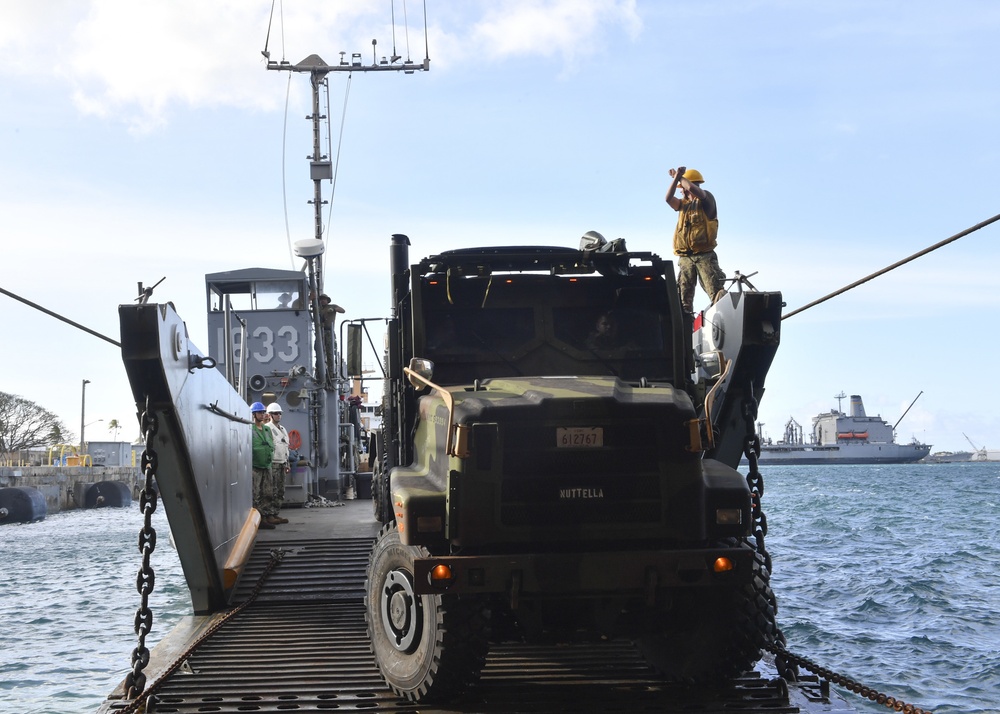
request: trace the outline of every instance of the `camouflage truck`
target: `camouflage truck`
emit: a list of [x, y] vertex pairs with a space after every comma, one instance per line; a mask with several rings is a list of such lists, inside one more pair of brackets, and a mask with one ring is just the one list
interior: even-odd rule
[[[669, 680], [694, 682], [724, 679], [751, 668], [775, 633], [775, 601], [769, 585], [769, 563], [754, 536], [753, 496], [746, 478], [737, 472], [744, 421], [737, 395], [757, 399], [778, 336], [773, 327], [780, 295], [769, 293], [748, 330], [742, 322], [729, 330], [728, 344], [756, 343], [760, 350], [738, 365], [720, 349], [728, 334], [721, 311], [696, 345], [707, 352], [696, 356], [691, 317], [682, 313], [671, 263], [651, 253], [604, 253], [553, 247], [478, 248], [449, 251], [409, 265], [407, 236], [394, 235], [391, 248], [393, 312], [386, 337], [386, 390], [373, 484], [375, 516], [383, 523], [368, 564], [365, 602], [368, 633], [380, 671], [393, 691], [413, 701], [445, 700], [477, 680], [493, 641], [561, 642], [613, 637], [633, 640], [649, 664]], [[720, 449], [728, 463], [712, 457]]]

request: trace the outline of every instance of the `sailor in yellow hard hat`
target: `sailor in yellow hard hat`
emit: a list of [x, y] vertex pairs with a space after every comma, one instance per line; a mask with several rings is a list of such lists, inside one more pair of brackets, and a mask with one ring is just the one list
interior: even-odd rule
[[[693, 301], [696, 281], [700, 281], [701, 285], [713, 303], [724, 286], [725, 274], [720, 268], [715, 250], [717, 244], [718, 222], [716, 202], [713, 195], [701, 187], [705, 179], [698, 170], [682, 167], [670, 170], [672, 181], [666, 195], [665, 201], [679, 213], [673, 240], [674, 253], [678, 258], [678, 287], [683, 308], [689, 313], [693, 313]], [[680, 187], [681, 197], [674, 195]]]

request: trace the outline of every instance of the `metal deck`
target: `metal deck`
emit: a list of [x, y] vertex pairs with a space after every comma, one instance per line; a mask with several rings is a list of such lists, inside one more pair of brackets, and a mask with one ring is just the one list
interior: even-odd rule
[[[368, 646], [363, 609], [363, 587], [369, 548], [378, 529], [369, 502], [351, 501], [337, 508], [287, 509], [281, 513], [292, 522], [261, 533], [234, 596], [234, 605], [247, 601], [276, 548], [285, 554], [264, 582], [255, 601], [219, 628], [187, 658], [184, 666], [164, 681], [146, 713], [261, 712], [351, 712], [697, 712], [701, 714], [747, 712], [792, 714], [796, 712], [853, 712], [842, 700], [822, 697], [818, 684], [788, 686], [765, 667], [717, 689], [664, 684], [649, 670], [628, 641], [553, 647], [512, 644], [492, 647], [479, 687], [447, 706], [416, 705], [395, 696], [383, 683]], [[192, 616], [156, 647], [147, 674], [150, 682], [214, 620]], [[101, 711], [114, 712], [125, 705], [112, 699]]]

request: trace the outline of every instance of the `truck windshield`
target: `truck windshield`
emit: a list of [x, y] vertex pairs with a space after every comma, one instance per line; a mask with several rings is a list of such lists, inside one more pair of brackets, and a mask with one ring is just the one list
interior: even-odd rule
[[433, 276], [421, 278], [420, 300], [414, 302], [414, 341], [416, 353], [435, 362], [435, 381], [441, 384], [460, 384], [494, 377], [588, 375], [616, 376], [626, 380], [673, 381], [671, 322], [665, 280], [655, 275], [585, 276], [513, 274], [451, 279]]

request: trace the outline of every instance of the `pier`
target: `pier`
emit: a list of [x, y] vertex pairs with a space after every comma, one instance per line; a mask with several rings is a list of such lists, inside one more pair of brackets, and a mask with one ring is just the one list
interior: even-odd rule
[[[106, 498], [120, 500], [125, 492], [130, 499], [136, 499], [142, 486], [140, 469], [136, 466], [99, 466], [32, 466], [26, 467], [0, 466], [0, 494], [6, 489], [29, 489], [41, 495], [44, 500], [45, 506], [42, 517], [63, 511], [104, 505], [105, 501], [98, 502], [103, 496], [94, 492], [102, 484], [115, 483], [124, 485], [114, 489]], [[106, 505], [128, 505], [109, 500]], [[0, 526], [9, 520], [0, 517]]]

